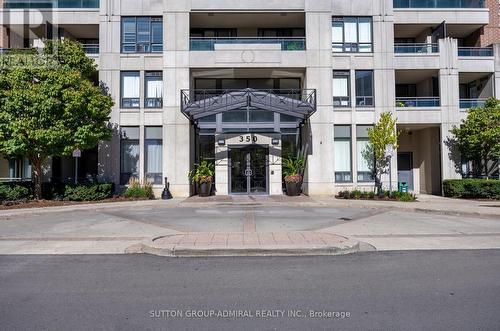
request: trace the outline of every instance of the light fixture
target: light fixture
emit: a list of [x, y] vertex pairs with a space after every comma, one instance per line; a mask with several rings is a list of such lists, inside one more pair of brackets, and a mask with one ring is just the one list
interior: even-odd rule
[[274, 145], [279, 145], [280, 141], [278, 138], [273, 138], [271, 142], [273, 146]]
[[226, 142], [225, 143], [225, 139], [218, 139], [218, 145], [220, 146], [224, 146]]

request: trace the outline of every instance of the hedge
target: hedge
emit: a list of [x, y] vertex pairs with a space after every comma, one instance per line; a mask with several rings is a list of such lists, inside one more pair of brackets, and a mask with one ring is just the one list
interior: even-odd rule
[[444, 196], [449, 197], [456, 198], [473, 199], [500, 199], [500, 180], [490, 179], [491, 180], [481, 179], [460, 179], [456, 180], [445, 180], [443, 183]]
[[12, 202], [19, 201], [28, 200], [32, 198], [32, 190], [31, 183], [2, 183], [0, 186], [0, 203], [4, 201]]
[[[77, 184], [49, 183], [43, 183], [43, 198], [47, 200], [83, 201], [97, 201], [107, 199], [113, 197], [114, 189], [114, 183], [99, 183]], [[33, 184], [30, 182], [14, 183], [0, 183], [0, 202], [6, 201], [10, 202], [30, 200], [33, 199]]]
[[97, 201], [107, 199], [112, 197], [114, 192], [114, 184], [110, 183], [97, 183], [95, 184], [67, 184], [64, 190], [63, 199], [67, 201]]

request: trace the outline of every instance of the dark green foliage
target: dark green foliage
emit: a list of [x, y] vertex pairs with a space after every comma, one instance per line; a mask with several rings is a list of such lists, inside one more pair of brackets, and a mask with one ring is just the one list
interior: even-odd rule
[[111, 183], [104, 183], [102, 184], [92, 184], [70, 185], [66, 185], [64, 192], [63, 199], [69, 201], [98, 201], [110, 198], [113, 196], [114, 189], [114, 185]]
[[0, 184], [0, 202], [7, 201], [11, 202], [12, 201], [18, 201], [27, 200], [31, 198], [31, 189], [25, 185], [15, 184]]
[[500, 180], [472, 179], [459, 179], [457, 180], [444, 180], [443, 185], [444, 195], [447, 197], [471, 199], [500, 199]]

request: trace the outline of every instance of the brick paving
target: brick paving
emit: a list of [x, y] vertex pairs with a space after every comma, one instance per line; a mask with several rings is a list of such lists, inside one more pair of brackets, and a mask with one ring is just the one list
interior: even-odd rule
[[222, 233], [199, 233], [177, 234], [164, 237], [154, 240], [154, 246], [159, 247], [181, 248], [190, 247], [242, 248], [249, 247], [255, 248], [264, 247], [278, 247], [283, 246], [300, 248], [305, 247], [330, 246], [338, 246], [346, 243], [348, 239], [338, 235], [326, 233], [302, 231], [303, 232], [281, 232], [259, 233], [236, 233], [232, 232]]

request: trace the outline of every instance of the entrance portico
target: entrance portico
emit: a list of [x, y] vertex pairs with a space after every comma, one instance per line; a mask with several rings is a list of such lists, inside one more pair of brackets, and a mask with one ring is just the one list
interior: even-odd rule
[[[213, 161], [215, 168], [215, 186], [217, 195], [243, 194], [252, 195], [282, 195], [282, 157], [285, 149], [287, 157], [295, 157], [296, 153], [290, 154], [290, 131], [297, 135], [301, 126], [316, 110], [316, 90], [276, 89], [269, 90], [248, 88], [239, 90], [182, 90], [182, 111], [195, 127], [198, 134], [211, 135], [214, 139], [212, 144], [204, 145], [205, 149], [214, 147]], [[296, 151], [301, 148], [296, 146]]]

